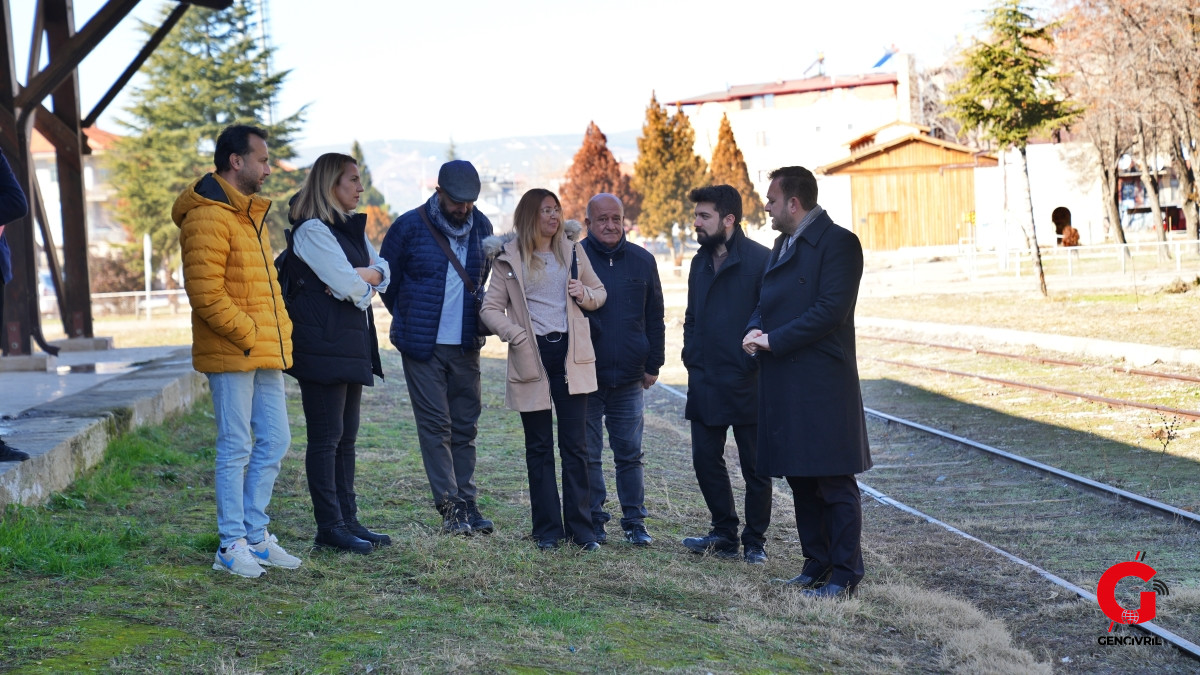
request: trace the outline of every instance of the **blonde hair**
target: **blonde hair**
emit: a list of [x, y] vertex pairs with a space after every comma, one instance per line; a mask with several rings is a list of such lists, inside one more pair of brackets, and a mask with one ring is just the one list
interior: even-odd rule
[[334, 188], [350, 164], [357, 165], [356, 160], [351, 156], [339, 153], [326, 153], [317, 158], [291, 203], [288, 216], [296, 223], [311, 219], [317, 219], [327, 224], [337, 224], [346, 219], [354, 211], [343, 211], [334, 196]]
[[[558, 197], [551, 191], [540, 188], [535, 188], [526, 192], [520, 200], [514, 212], [514, 229], [523, 266], [530, 281], [536, 280], [544, 270], [545, 262], [533, 253], [536, 247], [537, 230], [542, 202], [547, 197], [552, 198], [557, 206], [561, 207]], [[551, 240], [551, 250], [560, 264], [565, 267], [567, 263], [563, 254], [561, 244], [564, 233], [564, 228], [561, 223]]]

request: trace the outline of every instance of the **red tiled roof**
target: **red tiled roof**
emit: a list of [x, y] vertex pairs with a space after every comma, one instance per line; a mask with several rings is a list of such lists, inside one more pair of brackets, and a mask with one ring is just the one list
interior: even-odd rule
[[[104, 151], [110, 149], [119, 136], [92, 126], [83, 130], [88, 140], [88, 146], [94, 151]], [[51, 153], [55, 150], [52, 144], [35, 129], [30, 142], [30, 151], [34, 154]]]
[[769, 94], [779, 95], [878, 85], [898, 84], [897, 74], [891, 73], [876, 73], [870, 74], [831, 76], [821, 76], [796, 80], [783, 80], [767, 83], [733, 86], [725, 91], [711, 93], [677, 101], [676, 105], [691, 105], [709, 102], [723, 102]]

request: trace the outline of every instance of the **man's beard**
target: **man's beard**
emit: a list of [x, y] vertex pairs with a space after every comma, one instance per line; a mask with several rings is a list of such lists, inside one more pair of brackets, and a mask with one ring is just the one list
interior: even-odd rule
[[444, 209], [442, 209], [442, 214], [449, 222], [459, 226], [466, 224], [471, 215], [469, 211], [464, 215], [460, 217], [448, 212]]
[[702, 231], [697, 233], [697, 241], [702, 249], [711, 249], [727, 242], [728, 238], [725, 229], [720, 229], [717, 233], [710, 235]]
[[248, 176], [244, 176], [239, 173], [237, 178], [235, 187], [244, 195], [249, 196], [255, 194], [261, 190], [261, 183], [259, 179]]

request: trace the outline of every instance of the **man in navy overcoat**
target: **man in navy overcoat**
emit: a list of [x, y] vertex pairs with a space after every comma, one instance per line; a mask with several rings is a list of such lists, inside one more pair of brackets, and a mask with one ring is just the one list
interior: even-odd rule
[[792, 489], [798, 530], [805, 561], [801, 574], [787, 582], [816, 597], [849, 597], [864, 574], [861, 546], [861, 499], [855, 475], [872, 467], [857, 367], [853, 317], [863, 268], [862, 248], [856, 234], [835, 224], [817, 202], [817, 183], [812, 173], [803, 167], [784, 167], [771, 172], [766, 207], [779, 233], [764, 275], [757, 308], [748, 323], [742, 347], [760, 360], [758, 473], [785, 477]]

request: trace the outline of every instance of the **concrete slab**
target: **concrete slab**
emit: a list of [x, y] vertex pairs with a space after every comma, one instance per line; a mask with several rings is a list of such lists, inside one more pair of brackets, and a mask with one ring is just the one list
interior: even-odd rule
[[6, 373], [0, 376], [0, 432], [11, 445], [32, 455], [30, 461], [0, 463], [0, 507], [7, 503], [40, 504], [52, 494], [67, 488], [76, 477], [100, 461], [110, 440], [138, 426], [159, 423], [170, 414], [187, 409], [208, 392], [207, 379], [192, 369], [189, 346], [164, 347], [68, 352], [61, 353], [53, 371]]

